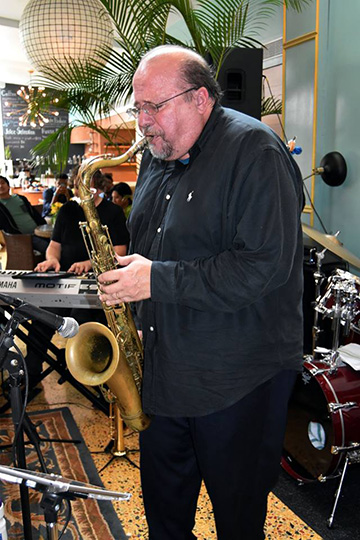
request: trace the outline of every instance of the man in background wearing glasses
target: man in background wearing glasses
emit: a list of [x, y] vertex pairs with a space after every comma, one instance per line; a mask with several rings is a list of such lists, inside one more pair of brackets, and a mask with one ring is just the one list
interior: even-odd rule
[[213, 506], [218, 540], [262, 540], [268, 494], [277, 480], [286, 420], [287, 403], [296, 375], [302, 364], [302, 236], [300, 219], [303, 203], [301, 175], [289, 152], [275, 134], [257, 120], [220, 106], [221, 93], [206, 62], [194, 52], [180, 47], [162, 46], [151, 51], [143, 58], [134, 77], [134, 107], [128, 111], [138, 119], [139, 128], [147, 138], [149, 150], [144, 153], [129, 222], [132, 255], [118, 258], [123, 267], [100, 275], [102, 298], [108, 305], [134, 300], [142, 326], [145, 356], [142, 398], [144, 411], [153, 418], [150, 427], [140, 435], [142, 487], [150, 540], [189, 540], [197, 537], [193, 533], [197, 499], [203, 479]]

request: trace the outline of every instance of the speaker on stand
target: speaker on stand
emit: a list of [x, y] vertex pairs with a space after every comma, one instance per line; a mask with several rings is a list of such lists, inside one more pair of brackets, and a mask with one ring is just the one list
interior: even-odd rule
[[233, 109], [244, 113], [260, 120], [261, 113], [262, 80], [263, 58], [263, 50], [260, 48], [234, 48], [227, 56], [219, 72], [218, 81], [224, 94], [221, 103], [225, 107]]

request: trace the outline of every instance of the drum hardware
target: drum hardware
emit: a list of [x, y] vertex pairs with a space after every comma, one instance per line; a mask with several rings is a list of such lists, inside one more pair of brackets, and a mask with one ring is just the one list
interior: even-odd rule
[[340, 496], [344, 479], [348, 466], [354, 463], [360, 463], [360, 452], [357, 450], [360, 449], [360, 443], [352, 443], [347, 447], [332, 447], [332, 453], [335, 454], [345, 452], [345, 460], [343, 469], [341, 473], [340, 481], [335, 493], [335, 499], [334, 503], [329, 519], [327, 520], [327, 524], [330, 529], [332, 527], [337, 506]]
[[360, 450], [360, 443], [355, 442], [351, 442], [349, 446], [343, 447], [336, 446], [332, 446], [331, 449], [332, 454], [336, 455], [342, 452], [353, 452], [354, 454], [353, 458], [360, 459], [360, 455], [357, 451], [355, 454], [355, 451]]
[[360, 444], [358, 440], [360, 420], [360, 374], [349, 366], [339, 361], [340, 354], [331, 356], [333, 365], [329, 365], [329, 359], [313, 360], [310, 355], [305, 359], [303, 374], [297, 380], [289, 403], [288, 420], [285, 436], [282, 463], [283, 469], [301, 484], [318, 481], [323, 482], [331, 479], [339, 478], [335, 494], [335, 500], [327, 524], [330, 528], [333, 524], [335, 513], [341, 492], [345, 475], [349, 464], [360, 463]]
[[348, 262], [356, 268], [360, 268], [360, 258], [354, 255], [344, 247], [337, 237], [340, 233], [340, 230], [334, 235], [325, 234], [320, 232], [306, 224], [302, 223], [302, 229], [305, 234], [336, 255], [341, 258]]
[[321, 483], [324, 483], [330, 480], [333, 480], [338, 478], [341, 477], [342, 473], [342, 471], [340, 471], [336, 474], [327, 476], [319, 475], [320, 476], [316, 479]]
[[[315, 252], [316, 262], [316, 269], [313, 274], [315, 282], [315, 298], [318, 298], [320, 296], [321, 286], [326, 276], [321, 272], [321, 266], [325, 255], [326, 249], [325, 249], [320, 252]], [[313, 339], [312, 344], [313, 354], [316, 347], [317, 340], [321, 330], [318, 325], [318, 314], [319, 312], [315, 310], [314, 313], [314, 320], [312, 330], [312, 337]]]
[[327, 520], [327, 524], [330, 529], [333, 526], [334, 518], [342, 487], [344, 479], [350, 460], [349, 454], [347, 452], [345, 459], [345, 461], [340, 480], [338, 487], [335, 493], [335, 499], [334, 503], [329, 519]]
[[[353, 328], [357, 326], [353, 321], [358, 317], [360, 310], [360, 299], [358, 287], [360, 287], [360, 279], [348, 272], [337, 269], [335, 273], [329, 277], [327, 288], [323, 296], [317, 295], [314, 307], [315, 313], [332, 319], [332, 326], [333, 336], [332, 349], [326, 353], [324, 349], [314, 347], [314, 354], [319, 351], [323, 356], [323, 360], [335, 369], [339, 362], [339, 356], [337, 351], [340, 343], [340, 328], [343, 327], [343, 336], [348, 336]], [[314, 323], [315, 331], [316, 329], [318, 320], [315, 314]], [[316, 345], [315, 339], [313, 344]]]
[[[337, 368], [337, 366], [333, 365], [332, 367], [328, 366], [325, 368], [320, 369], [315, 366], [309, 370], [311, 375], [315, 376], [323, 374], [331, 375], [336, 372]], [[303, 379], [305, 383], [306, 384], [308, 377], [307, 378], [303, 372]], [[328, 361], [326, 356], [321, 359], [325, 362], [327, 362]], [[307, 362], [311, 363], [312, 357], [310, 361]]]
[[338, 269], [328, 280], [328, 285], [324, 295], [316, 298], [315, 307], [315, 311], [322, 314], [324, 316], [332, 319], [333, 340], [332, 349], [336, 351], [339, 345], [340, 337], [340, 327], [343, 327], [343, 336], [349, 336], [351, 331], [358, 333], [358, 329], [360, 309], [360, 278], [346, 271]]
[[[360, 318], [357, 323], [358, 324], [351, 323], [350, 327], [351, 331], [355, 332], [356, 333], [360, 334]], [[360, 314], [360, 311], [358, 310], [355, 315], [356, 315], [357, 318]]]
[[[324, 482], [331, 479], [340, 478], [335, 494], [335, 499], [327, 525], [332, 527], [346, 472], [349, 464], [360, 463], [360, 442], [353, 442], [358, 440], [360, 421], [360, 373], [342, 361], [339, 350], [340, 337], [349, 335], [352, 330], [360, 332], [360, 278], [346, 271], [338, 269], [329, 277], [325, 293], [321, 296], [321, 286], [324, 282], [321, 267], [324, 251], [318, 254], [316, 271], [314, 272], [315, 288], [313, 339], [313, 355], [305, 356], [302, 376], [298, 378], [289, 405], [287, 426], [285, 436], [282, 464], [283, 468], [300, 483], [319, 481]], [[333, 334], [331, 349], [316, 346], [319, 333], [318, 318], [319, 314], [332, 320], [332, 330]], [[330, 240], [326, 239], [323, 243], [326, 248]], [[348, 255], [347, 260], [356, 261]], [[322, 357], [315, 360], [316, 354]]]
[[[326, 354], [330, 353], [331, 349], [330, 349], [323, 347], [316, 347], [314, 351], [315, 353], [322, 354]], [[314, 356], [310, 356], [310, 361], [313, 357]]]
[[349, 409], [353, 407], [357, 407], [359, 403], [355, 402], [347, 402], [345, 403], [329, 403], [328, 405], [328, 409], [330, 413], [335, 413], [343, 409]]

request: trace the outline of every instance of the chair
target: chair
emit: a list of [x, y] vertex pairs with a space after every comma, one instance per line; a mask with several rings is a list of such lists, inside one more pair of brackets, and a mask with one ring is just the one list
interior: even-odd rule
[[33, 270], [37, 264], [43, 260], [43, 256], [37, 251], [33, 249], [32, 242], [32, 234], [11, 234], [1, 230], [3, 236], [6, 253], [6, 262], [5, 269], [20, 270]]
[[41, 215], [42, 215], [43, 205], [44, 204], [35, 204], [37, 205], [32, 205], [33, 208]]
[[1, 269], [5, 268], [6, 262], [6, 253], [5, 242], [3, 234], [1, 230], [0, 231], [0, 269]]

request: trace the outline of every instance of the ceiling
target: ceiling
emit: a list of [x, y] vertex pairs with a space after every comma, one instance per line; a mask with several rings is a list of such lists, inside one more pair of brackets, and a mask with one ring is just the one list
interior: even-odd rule
[[0, 83], [28, 84], [29, 78], [29, 70], [32, 69], [20, 44], [18, 28], [18, 23], [25, 7], [29, 0], [1, 0], [0, 5]]

